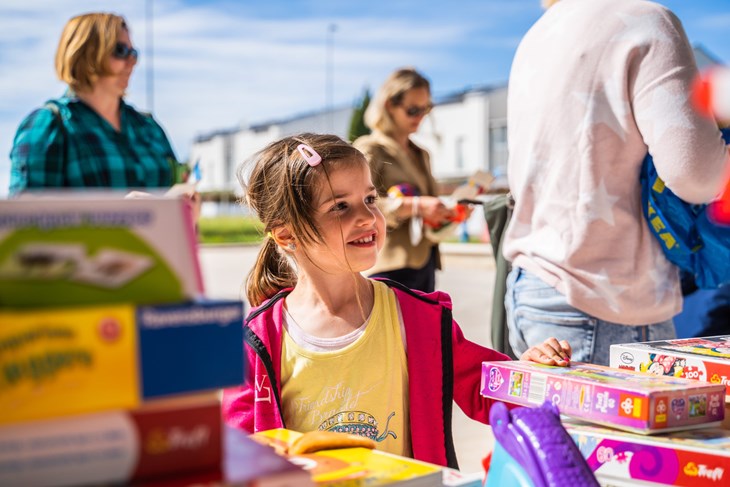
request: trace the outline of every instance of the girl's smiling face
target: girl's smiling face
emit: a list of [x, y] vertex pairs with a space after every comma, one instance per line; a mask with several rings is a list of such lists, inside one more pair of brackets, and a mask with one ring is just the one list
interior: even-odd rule
[[377, 206], [377, 192], [372, 181], [369, 166], [363, 157], [360, 164], [343, 164], [328, 168], [329, 184], [323, 176], [314, 201], [316, 223], [325, 242], [307, 246], [306, 251], [309, 258], [320, 268], [330, 272], [334, 271], [361, 272], [370, 268], [375, 264], [378, 252], [382, 249], [385, 239], [385, 218]]

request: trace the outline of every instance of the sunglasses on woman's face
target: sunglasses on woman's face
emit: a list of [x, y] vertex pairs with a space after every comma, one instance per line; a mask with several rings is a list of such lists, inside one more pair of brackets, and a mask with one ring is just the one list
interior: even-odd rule
[[135, 60], [138, 59], [138, 51], [134, 48], [123, 43], [119, 42], [115, 46], [112, 52], [112, 56], [117, 59], [122, 60], [127, 60], [131, 55]]
[[405, 114], [409, 117], [413, 118], [426, 115], [432, 110], [433, 106], [434, 105], [430, 104], [422, 107], [414, 105], [407, 107], [403, 107]]

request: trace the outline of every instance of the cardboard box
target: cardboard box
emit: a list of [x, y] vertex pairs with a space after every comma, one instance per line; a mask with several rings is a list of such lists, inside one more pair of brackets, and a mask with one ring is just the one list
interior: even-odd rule
[[578, 446], [587, 462], [602, 485], [643, 485], [643, 481], [654, 484], [696, 487], [728, 485], [728, 476], [730, 472], [730, 431], [718, 428], [699, 429], [658, 435], [646, 436], [593, 426], [585, 423], [564, 420], [564, 426]]
[[730, 400], [730, 335], [710, 337], [677, 339], [673, 340], [610, 345], [610, 363], [611, 367], [652, 373], [656, 375], [665, 375], [685, 378], [726, 385], [726, 400]]
[[213, 301], [189, 304], [152, 306], [116, 305], [24, 311], [0, 311], [0, 424], [122, 408], [136, 408], [143, 401], [164, 396], [215, 389], [243, 384], [244, 379], [243, 330], [243, 304], [239, 301]]
[[0, 427], [0, 485], [82, 485], [121, 484], [166, 474], [177, 474], [219, 468], [223, 459], [219, 393], [209, 393], [152, 401], [132, 410], [95, 413], [59, 419], [43, 420]]
[[29, 308], [118, 303], [157, 304], [192, 300], [203, 296], [203, 282], [197, 254], [197, 239], [188, 202], [183, 199], [157, 197], [126, 199], [119, 196], [85, 195], [75, 193], [64, 197], [59, 196], [26, 198], [0, 201], [0, 308]]
[[573, 363], [568, 367], [547, 366], [531, 362], [513, 361], [483, 362], [481, 393], [486, 397], [522, 405], [538, 405], [547, 400], [558, 406], [561, 414], [642, 434], [685, 429], [721, 421], [724, 417], [724, 386], [665, 376], [658, 377], [643, 373], [584, 363]]
[[276, 454], [273, 450], [250, 439], [247, 432], [222, 425], [218, 392], [148, 402], [134, 410], [97, 413], [66, 418], [25, 423], [0, 427], [0, 485], [58, 487], [76, 485], [123, 485], [171, 487], [228, 486], [299, 487], [312, 485], [311, 474]]

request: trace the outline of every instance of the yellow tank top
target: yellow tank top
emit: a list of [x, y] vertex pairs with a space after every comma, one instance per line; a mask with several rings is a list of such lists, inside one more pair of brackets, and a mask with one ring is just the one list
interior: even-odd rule
[[304, 432], [320, 430], [349, 432], [369, 437], [377, 442], [377, 449], [404, 456], [411, 456], [409, 423], [408, 372], [397, 303], [394, 292], [382, 282], [373, 281], [375, 298], [374, 305], [364, 331], [354, 342], [335, 351], [314, 351], [303, 348], [294, 342], [288, 332], [283, 333], [281, 372], [283, 414], [288, 429]]

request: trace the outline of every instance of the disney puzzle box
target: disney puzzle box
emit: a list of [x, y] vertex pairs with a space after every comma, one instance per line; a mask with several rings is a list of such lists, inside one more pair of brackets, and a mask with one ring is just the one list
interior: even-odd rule
[[725, 389], [723, 385], [716, 385], [679, 378], [653, 376], [644, 373], [584, 363], [571, 363], [569, 367], [548, 366], [535, 363], [518, 361], [483, 362], [481, 390], [482, 396], [526, 406], [539, 405], [548, 400], [557, 406], [562, 414], [617, 428], [644, 434], [692, 428], [723, 420], [724, 415]]
[[726, 386], [726, 401], [730, 401], [730, 335], [721, 336], [694, 338], [688, 338], [649, 342], [612, 345], [610, 351], [610, 363], [611, 367], [652, 373], [656, 375], [663, 375], [697, 380]]

